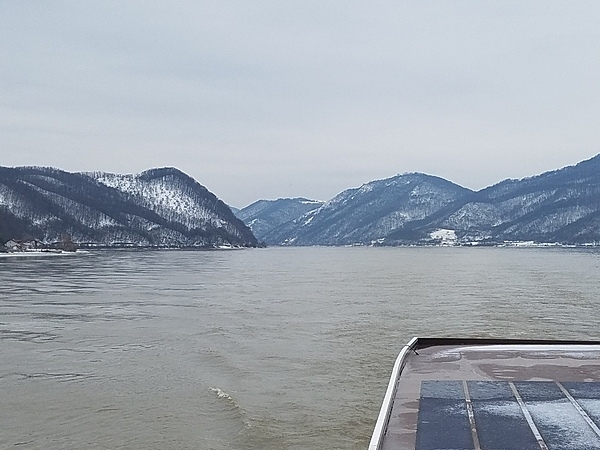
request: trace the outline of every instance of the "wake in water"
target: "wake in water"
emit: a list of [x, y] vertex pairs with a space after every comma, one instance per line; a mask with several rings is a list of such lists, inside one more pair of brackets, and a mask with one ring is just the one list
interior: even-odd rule
[[233, 397], [229, 394], [223, 391], [219, 388], [211, 387], [210, 390], [216, 394], [218, 398], [224, 398], [230, 401], [234, 406], [238, 407]]
[[233, 396], [224, 391], [219, 388], [211, 387], [210, 390], [212, 392], [220, 399], [225, 399], [234, 409], [242, 418], [242, 420], [246, 428], [251, 428], [252, 426], [250, 422], [244, 418], [245, 415], [242, 409], [233, 397]]

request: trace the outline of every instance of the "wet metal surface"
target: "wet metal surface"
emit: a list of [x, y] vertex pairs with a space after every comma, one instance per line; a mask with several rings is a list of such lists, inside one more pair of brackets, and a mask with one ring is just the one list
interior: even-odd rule
[[385, 450], [398, 449], [433, 450], [454, 449], [519, 450], [558, 449], [563, 450], [600, 449], [600, 345], [502, 345], [434, 346], [411, 351], [399, 378], [389, 421], [381, 447]]

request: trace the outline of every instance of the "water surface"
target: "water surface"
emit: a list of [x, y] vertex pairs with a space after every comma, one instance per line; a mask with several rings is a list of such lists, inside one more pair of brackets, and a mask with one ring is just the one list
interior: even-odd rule
[[593, 250], [558, 249], [438, 248], [276, 248], [236, 251], [102, 251], [63, 256], [1, 257], [0, 269], [0, 448], [57, 449], [365, 449], [368, 442], [393, 363], [401, 346], [413, 336], [436, 336], [587, 339], [600, 338], [598, 301], [600, 252]]

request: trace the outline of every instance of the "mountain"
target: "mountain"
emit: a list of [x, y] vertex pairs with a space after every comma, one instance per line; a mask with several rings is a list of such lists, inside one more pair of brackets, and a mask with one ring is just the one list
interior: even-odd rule
[[245, 222], [251, 229], [258, 240], [270, 243], [266, 238], [270, 232], [286, 223], [303, 215], [323, 205], [323, 201], [311, 200], [304, 198], [281, 198], [276, 200], [259, 200], [236, 212], [236, 216]]
[[61, 241], [67, 234], [74, 242], [85, 245], [118, 246], [208, 247], [226, 245], [255, 246], [257, 242], [250, 229], [243, 224], [222, 201], [192, 178], [175, 168], [152, 169], [136, 175], [120, 175], [100, 172], [88, 173], [71, 173], [52, 168], [30, 167], [0, 168], [0, 236], [3, 240], [33, 238], [46, 242]]
[[225, 245], [256, 246], [260, 240], [273, 245], [402, 245], [447, 243], [470, 244], [494, 244], [512, 241], [555, 242], [567, 244], [600, 244], [600, 155], [575, 165], [518, 180], [507, 180], [476, 192], [435, 176], [418, 173], [408, 173], [367, 183], [360, 187], [346, 190], [325, 203], [301, 198], [257, 201], [236, 213], [191, 177], [174, 168], [152, 169], [136, 175], [120, 175], [100, 172], [84, 173], [68, 173], [57, 169], [36, 167], [0, 168], [0, 243], [13, 239], [36, 239], [48, 243], [71, 239], [80, 245], [119, 246], [212, 247]]
[[418, 173], [402, 174], [388, 179], [373, 181], [358, 188], [346, 190], [316, 209], [273, 228], [260, 236], [262, 240], [275, 245], [345, 245], [362, 244], [395, 245], [429, 244], [443, 242], [470, 244], [494, 244], [513, 241], [556, 242], [567, 244], [600, 244], [600, 155], [576, 165], [519, 180], [506, 180], [485, 189], [476, 192], [437, 177]]
[[456, 203], [472, 194], [469, 190], [438, 177], [416, 173], [395, 176], [391, 178], [369, 182], [358, 188], [346, 190], [316, 209], [271, 231], [264, 236], [265, 242], [282, 245], [346, 245], [358, 243], [369, 243], [383, 238], [412, 221], [424, 219], [442, 211], [452, 210]]
[[494, 241], [523, 241], [556, 242], [571, 244], [600, 243], [600, 154], [593, 158], [565, 168], [518, 180], [506, 180], [479, 192], [459, 209], [427, 225], [453, 229], [464, 239], [490, 239]]

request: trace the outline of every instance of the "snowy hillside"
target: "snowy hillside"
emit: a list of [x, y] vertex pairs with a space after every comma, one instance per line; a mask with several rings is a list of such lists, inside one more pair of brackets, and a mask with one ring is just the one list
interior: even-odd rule
[[241, 220], [237, 219], [226, 205], [204, 187], [188, 176], [176, 169], [170, 168], [150, 170], [137, 175], [120, 175], [105, 173], [70, 173], [50, 168], [23, 167], [19, 168], [0, 168], [0, 239], [33, 237], [46, 242], [57, 241], [67, 234], [76, 242], [84, 245], [127, 246], [179, 246], [210, 247], [224, 245], [256, 245], [257, 241]]
[[418, 173], [404, 174], [387, 179], [374, 181], [357, 188], [346, 190], [319, 207], [271, 229], [260, 237], [268, 243], [275, 245], [345, 245], [362, 244], [393, 245], [434, 244], [498, 244], [507, 241], [524, 241], [572, 244], [600, 244], [600, 155], [570, 167], [519, 180], [507, 180], [477, 192], [466, 189], [440, 178]]
[[471, 194], [471, 191], [439, 178], [423, 174], [412, 173], [400, 175], [387, 179], [370, 182], [358, 188], [346, 190], [316, 209], [295, 220], [275, 229], [266, 236], [266, 242], [284, 245], [346, 245], [360, 243], [369, 243], [383, 239], [406, 224], [427, 218]]
[[259, 241], [264, 241], [271, 231], [301, 216], [322, 206], [324, 202], [316, 200], [311, 200], [304, 198], [281, 198], [276, 200], [260, 200], [238, 211], [236, 215], [246, 223], [252, 230]]

